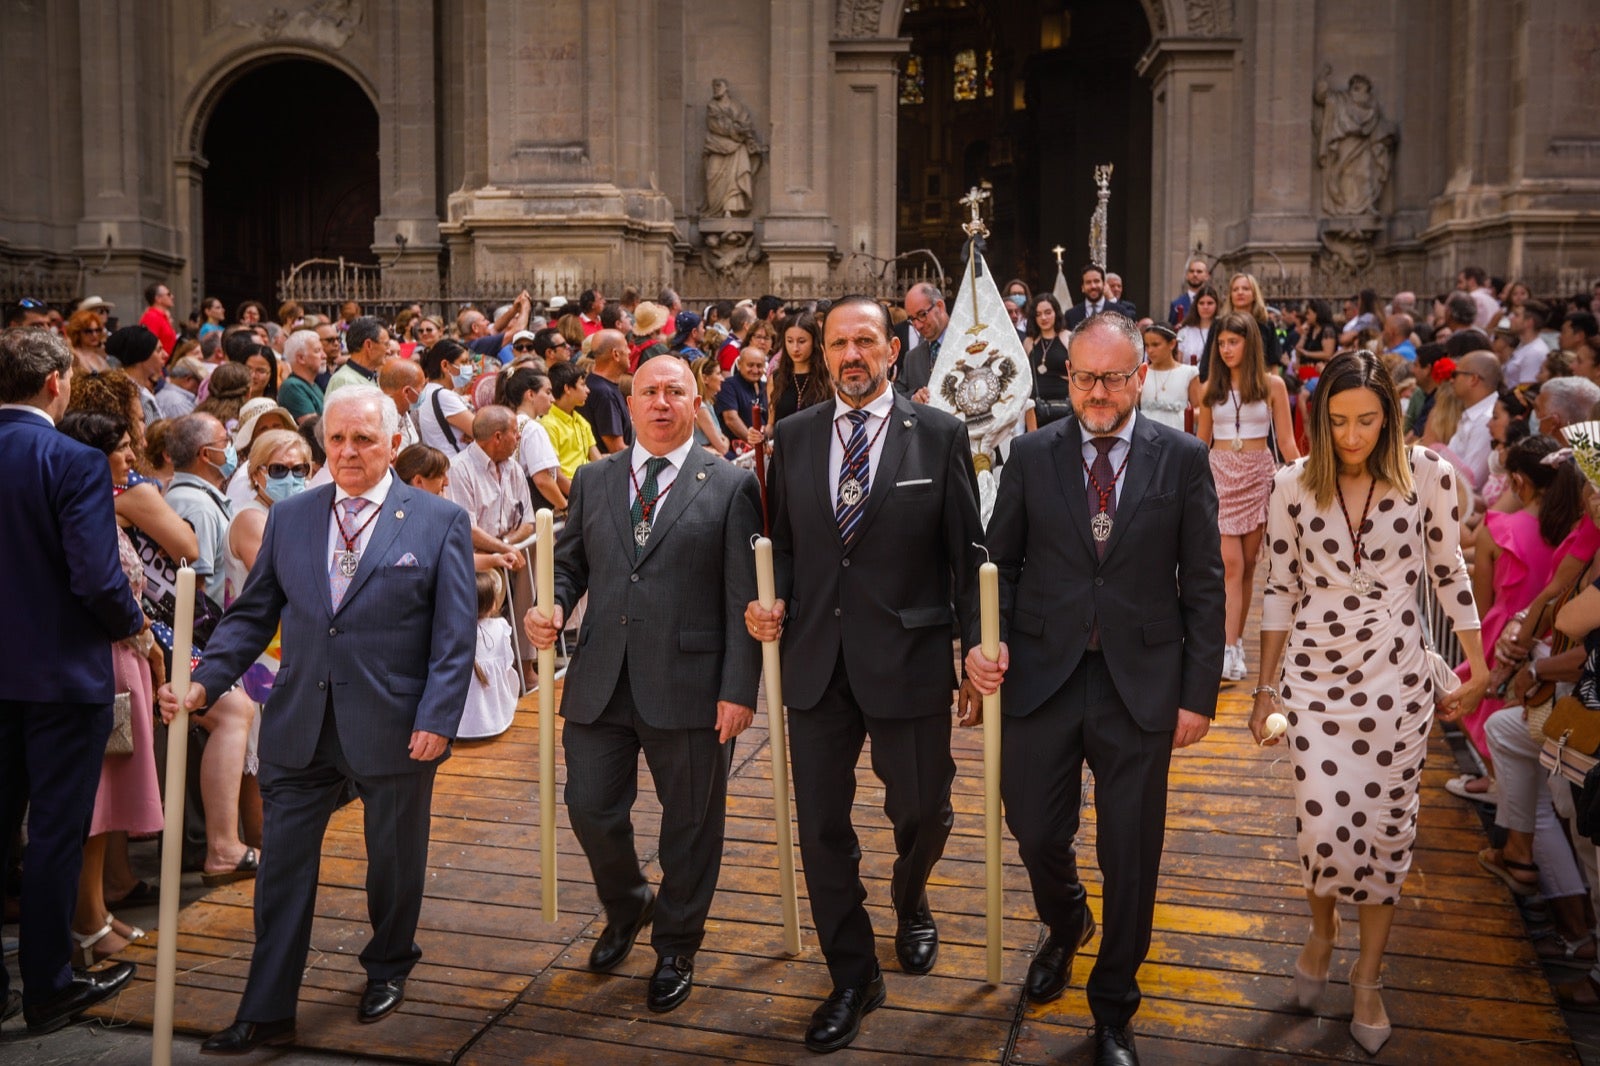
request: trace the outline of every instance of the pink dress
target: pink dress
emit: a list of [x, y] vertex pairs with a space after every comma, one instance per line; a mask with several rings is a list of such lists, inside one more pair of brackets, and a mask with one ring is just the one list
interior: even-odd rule
[[[1484, 519], [1494, 542], [1500, 549], [1493, 578], [1494, 603], [1482, 617], [1482, 636], [1487, 662], [1491, 669], [1495, 666], [1494, 647], [1509, 618], [1526, 608], [1549, 582], [1556, 563], [1556, 549], [1547, 544], [1540, 535], [1538, 515], [1525, 511], [1512, 513], [1488, 512]], [[1504, 701], [1487, 695], [1474, 712], [1462, 719], [1462, 726], [1481, 755], [1489, 757], [1484, 730], [1488, 717], [1504, 705]], [[1463, 663], [1456, 671], [1464, 680], [1470, 672], [1470, 664]]]
[[[129, 755], [104, 755], [89, 833], [93, 836], [117, 830], [139, 835], [159, 832], [163, 827], [163, 813], [154, 757], [152, 681], [148, 661], [139, 650], [137, 637], [115, 643], [112, 650], [116, 691], [131, 693], [133, 752]], [[125, 533], [118, 529], [119, 559], [137, 598], [143, 594], [144, 575], [140, 559]]]

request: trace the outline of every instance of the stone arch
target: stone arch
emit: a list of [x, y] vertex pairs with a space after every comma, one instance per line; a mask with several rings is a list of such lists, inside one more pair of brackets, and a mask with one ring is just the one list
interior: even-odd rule
[[379, 109], [379, 93], [366, 74], [337, 53], [308, 45], [273, 41], [271, 44], [236, 50], [219, 59], [205, 76], [199, 79], [187, 97], [178, 125], [180, 133], [179, 149], [181, 153], [198, 155], [208, 121], [217, 104], [237, 80], [253, 70], [286, 59], [305, 59], [325, 64], [348, 76], [365, 94], [375, 109]]
[[[1152, 36], [1174, 35], [1213, 36], [1229, 33], [1233, 28], [1234, 0], [1139, 0], [1151, 28]], [[898, 36], [904, 7], [903, 0], [835, 0], [834, 36], [841, 38], [893, 38]]]

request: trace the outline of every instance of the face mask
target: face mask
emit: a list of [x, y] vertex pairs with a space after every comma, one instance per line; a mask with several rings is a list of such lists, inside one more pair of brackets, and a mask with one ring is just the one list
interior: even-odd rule
[[1530, 436], [1537, 436], [1540, 432], [1540, 425], [1536, 411], [1528, 414], [1528, 426]]
[[281, 478], [268, 478], [265, 483], [264, 493], [267, 497], [275, 502], [280, 502], [305, 490], [306, 486], [306, 479], [292, 474], [288, 474]]
[[452, 375], [454, 387], [459, 389], [467, 386], [472, 379], [472, 373], [469, 367], [465, 372]]
[[[230, 478], [237, 469], [237, 454], [234, 444], [229, 442], [224, 450], [225, 460], [221, 465], [213, 464], [224, 479]], [[215, 451], [214, 447], [209, 451]]]

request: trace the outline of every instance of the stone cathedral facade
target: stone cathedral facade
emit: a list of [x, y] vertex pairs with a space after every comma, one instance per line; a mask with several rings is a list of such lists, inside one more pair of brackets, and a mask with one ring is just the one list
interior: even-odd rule
[[393, 293], [468, 292], [475, 279], [527, 278], [570, 297], [586, 284], [676, 285], [687, 294], [832, 292], [878, 283], [888, 292], [917, 249], [954, 274], [960, 195], [981, 181], [995, 188], [994, 269], [1049, 285], [1052, 244], [1064, 244], [1069, 277], [1083, 259], [1095, 164], [1115, 161], [1108, 255], [1140, 307], [1164, 306], [1193, 253], [1253, 271], [1279, 291], [1441, 285], [1465, 262], [1572, 290], [1600, 275], [1600, 18], [1586, 0], [969, 0], [426, 0], [0, 0], [0, 79], [10, 151], [0, 178], [0, 284], [5, 296], [99, 293], [136, 317], [146, 282], [171, 283], [183, 312], [204, 293], [275, 298], [263, 288], [306, 259], [366, 263]]

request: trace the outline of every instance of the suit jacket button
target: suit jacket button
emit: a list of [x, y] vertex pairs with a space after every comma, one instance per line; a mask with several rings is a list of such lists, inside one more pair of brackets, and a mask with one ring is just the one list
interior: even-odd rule
[[1086, 632], [1090, 631], [1091, 627], [1089, 622], [1086, 621], [1082, 623], [1082, 630]]
[[628, 623], [628, 617], [625, 615], [621, 617], [620, 624], [625, 625]]
[[318, 686], [319, 690], [325, 690], [327, 686], [325, 681], [319, 681]]
[[639, 575], [636, 573], [630, 575], [630, 581], [635, 583], [639, 581]]
[[836, 617], [840, 617], [842, 612], [839, 608], [835, 608], [833, 612]]
[[338, 636], [338, 631], [336, 627], [330, 627], [329, 632], [329, 636]]
[[842, 566], [846, 568], [850, 566], [850, 558], [846, 558], [842, 560]]
[[1101, 577], [1095, 577], [1094, 584], [1098, 587], [1103, 586], [1105, 580]]

